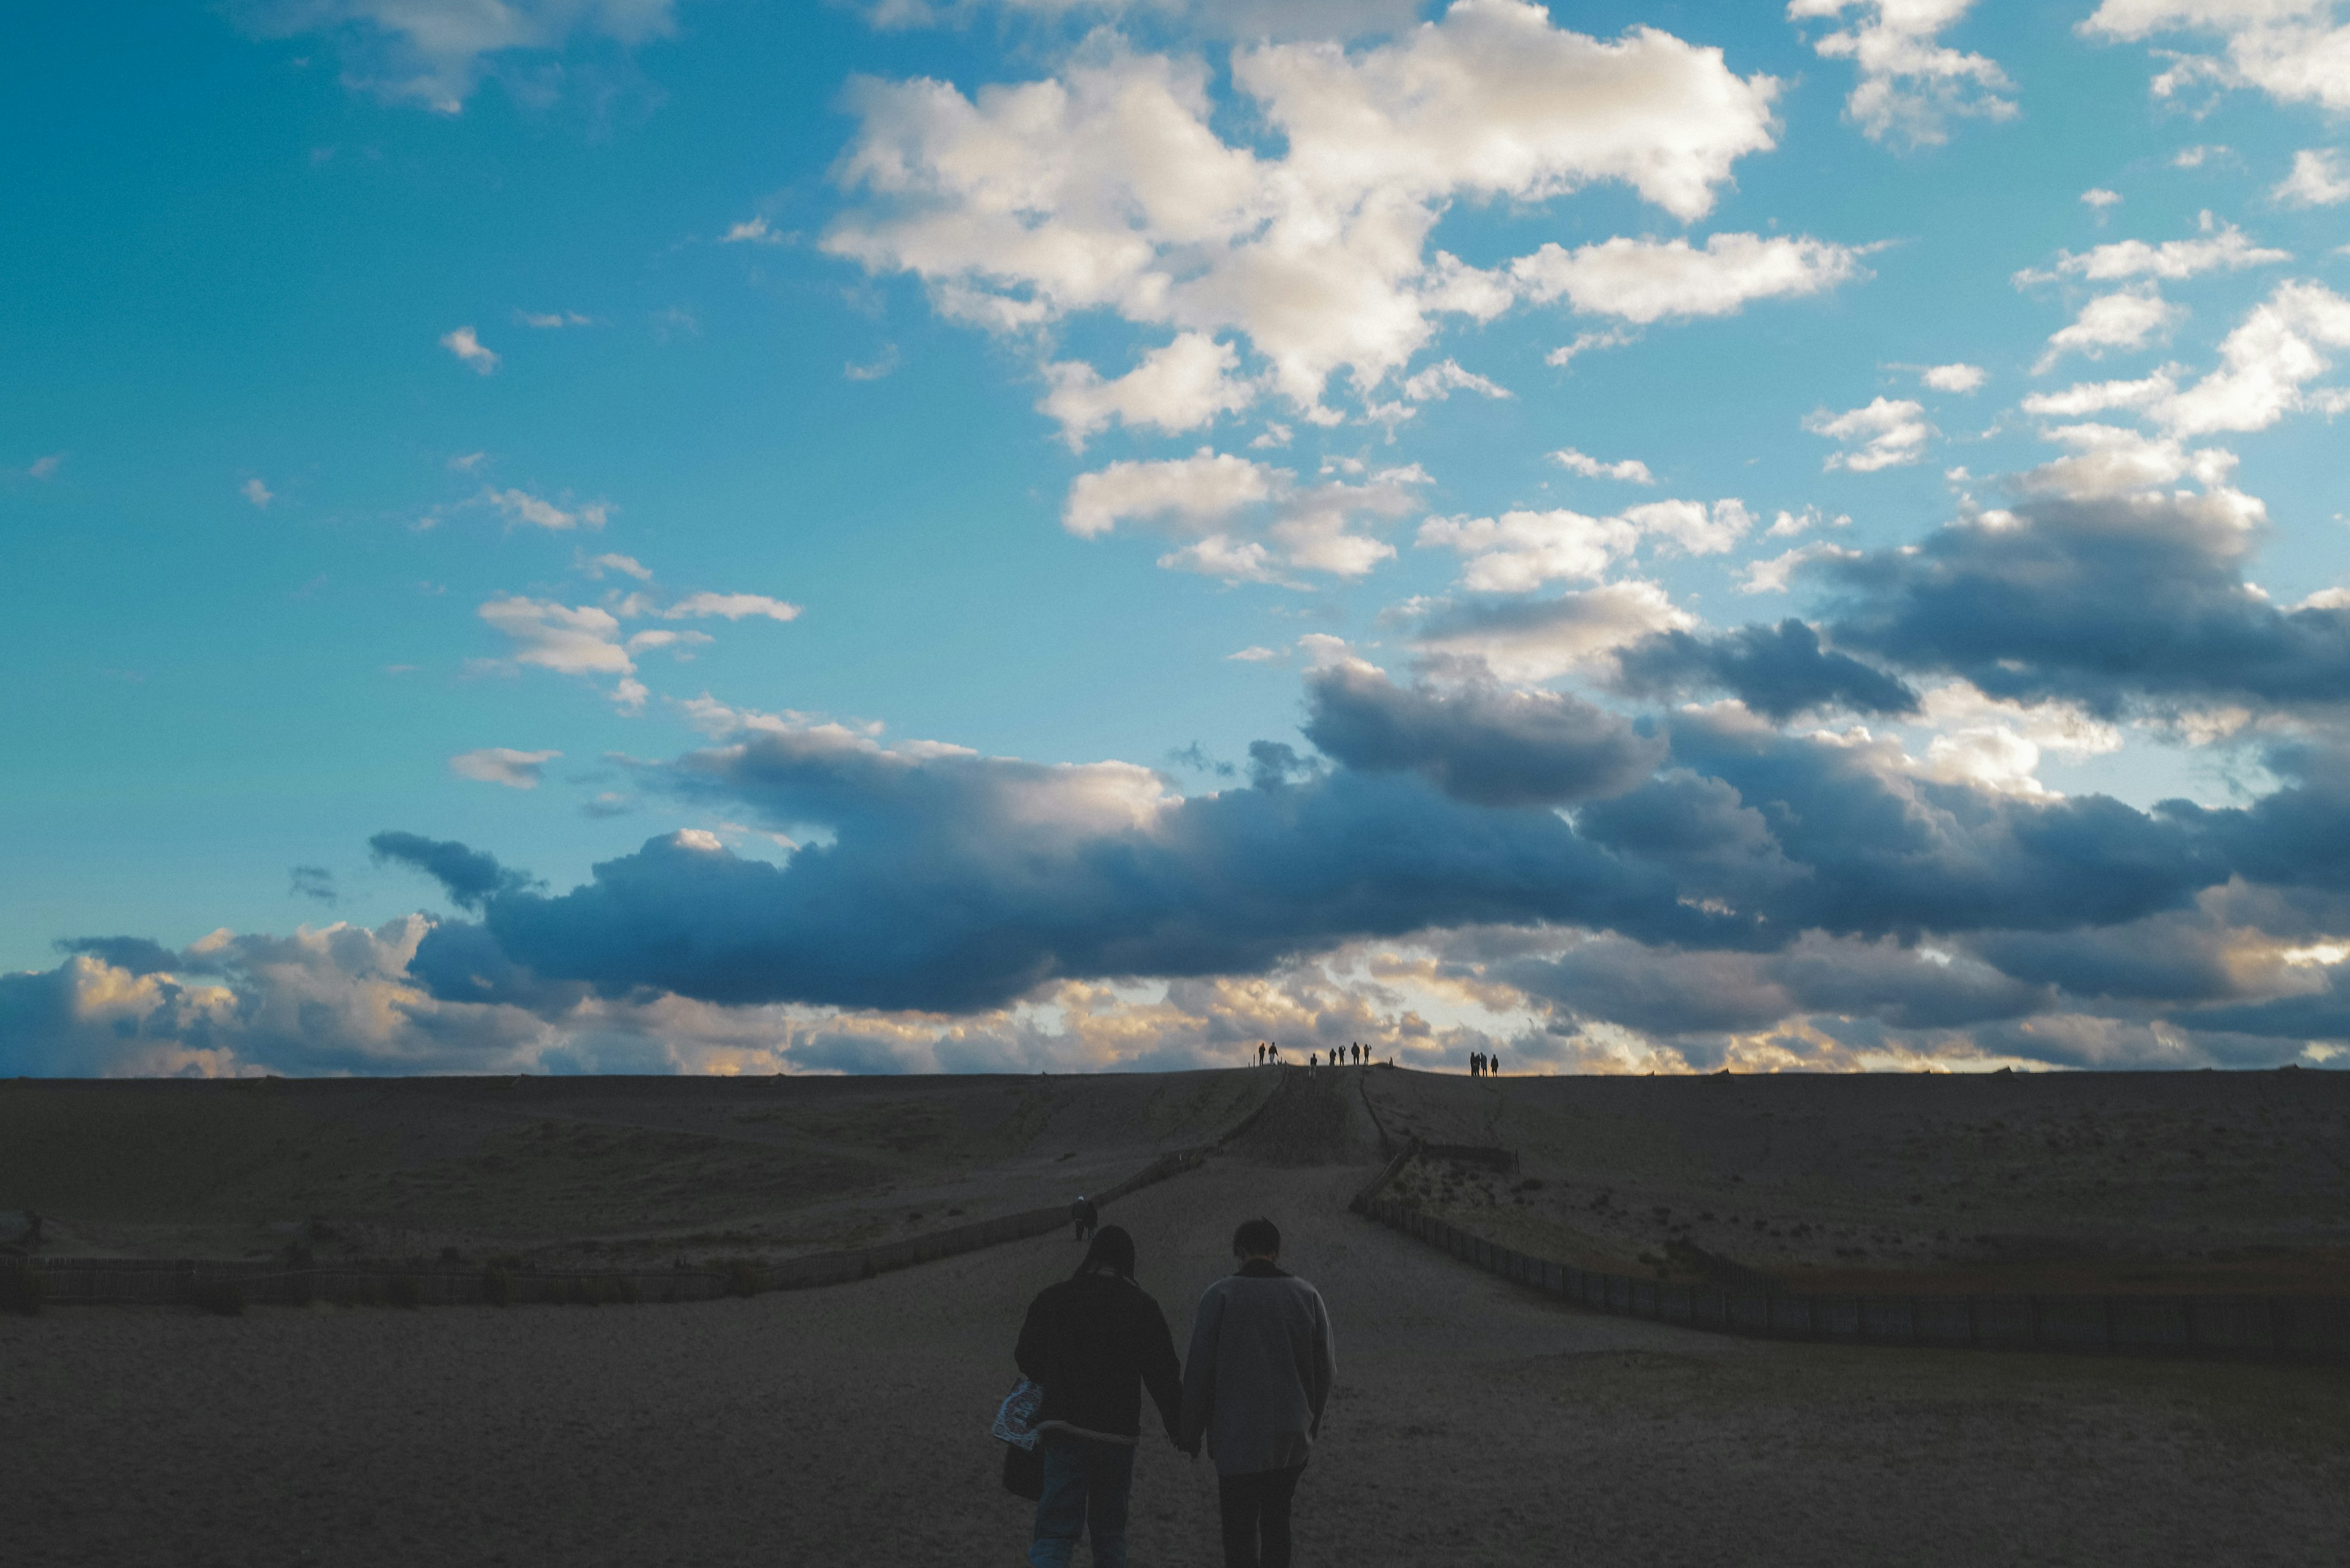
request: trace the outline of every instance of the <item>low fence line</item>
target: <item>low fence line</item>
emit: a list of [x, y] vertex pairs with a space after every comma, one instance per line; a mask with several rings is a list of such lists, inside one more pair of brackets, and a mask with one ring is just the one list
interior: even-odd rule
[[1579, 1270], [1551, 1260], [1531, 1257], [1375, 1193], [1402, 1158], [1356, 1199], [1356, 1211], [1439, 1248], [1474, 1267], [1595, 1310], [1711, 1332], [1834, 1343], [1951, 1348], [2033, 1349], [2143, 1355], [2212, 1355], [2328, 1362], [2350, 1362], [2350, 1297], [1831, 1294], [1804, 1294], [1711, 1283], [1678, 1283]]
[[[29, 1258], [23, 1262], [43, 1281], [43, 1300], [55, 1305], [205, 1303], [234, 1292], [237, 1302], [303, 1304], [317, 1300], [416, 1305], [545, 1303], [687, 1302], [838, 1284], [1051, 1231], [1072, 1222], [1067, 1207], [1027, 1210], [868, 1247], [779, 1260], [749, 1259], [690, 1268], [562, 1270], [364, 1260], [296, 1267], [280, 1259], [247, 1262]], [[1203, 1163], [1210, 1145], [1165, 1154], [1095, 1198], [1102, 1206]]]

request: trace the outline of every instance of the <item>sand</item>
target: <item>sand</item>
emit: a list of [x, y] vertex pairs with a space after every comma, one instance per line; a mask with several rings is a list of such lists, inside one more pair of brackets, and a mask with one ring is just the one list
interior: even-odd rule
[[[1030, 1294], [1073, 1265], [1076, 1249], [1057, 1236], [1010, 1245], [842, 1288], [671, 1308], [255, 1309], [235, 1319], [161, 1309], [78, 1309], [0, 1321], [0, 1416], [11, 1564], [540, 1564], [1010, 1563], [1024, 1561], [1028, 1507], [1001, 1493], [986, 1424], [1012, 1376], [1008, 1350]], [[1136, 1232], [1144, 1278], [1181, 1334], [1238, 1218], [1266, 1212], [1290, 1234], [1289, 1262], [1326, 1292], [1337, 1333], [1340, 1382], [1298, 1505], [1302, 1564], [2309, 1563], [2340, 1560], [2350, 1524], [2350, 1375], [2303, 1369], [1787, 1345], [1732, 1340], [1581, 1313], [1478, 1273], [1343, 1210], [1367, 1166], [1273, 1166], [1231, 1157], [1122, 1201], [1107, 1216]], [[1139, 1456], [1132, 1538], [1138, 1564], [1215, 1563], [1213, 1474], [1157, 1441]]]

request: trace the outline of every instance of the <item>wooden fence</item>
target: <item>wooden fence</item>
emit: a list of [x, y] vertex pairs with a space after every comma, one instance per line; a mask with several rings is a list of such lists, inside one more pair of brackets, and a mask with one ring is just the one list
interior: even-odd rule
[[1991, 1349], [2033, 1349], [2139, 1355], [2205, 1355], [2350, 1363], [2350, 1297], [2212, 1295], [2033, 1295], [1806, 1294], [1734, 1284], [1669, 1282], [1586, 1271], [1522, 1253], [1377, 1193], [1421, 1147], [1409, 1145], [1352, 1203], [1357, 1211], [1431, 1244], [1477, 1268], [1594, 1310], [1712, 1332], [1846, 1344]]
[[[558, 1270], [369, 1260], [294, 1265], [281, 1260], [237, 1262], [31, 1258], [23, 1262], [41, 1278], [45, 1302], [58, 1305], [327, 1302], [410, 1305], [697, 1302], [723, 1296], [837, 1284], [1017, 1240], [1045, 1234], [1071, 1222], [1068, 1208], [1062, 1206], [1017, 1212], [863, 1248], [775, 1260], [754, 1258], [668, 1268]], [[1207, 1148], [1170, 1152], [1095, 1197], [1103, 1205], [1203, 1163]]]

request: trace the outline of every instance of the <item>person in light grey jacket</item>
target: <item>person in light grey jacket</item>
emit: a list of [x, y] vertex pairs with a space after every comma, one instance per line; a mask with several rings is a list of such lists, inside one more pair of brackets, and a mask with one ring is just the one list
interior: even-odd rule
[[1269, 1220], [1258, 1219], [1241, 1224], [1232, 1240], [1239, 1270], [1211, 1286], [1199, 1303], [1183, 1379], [1182, 1446], [1196, 1457], [1203, 1436], [1217, 1467], [1226, 1568], [1287, 1568], [1291, 1561], [1291, 1505], [1335, 1378], [1335, 1354], [1326, 1306], [1315, 1286], [1279, 1269], [1280, 1232]]

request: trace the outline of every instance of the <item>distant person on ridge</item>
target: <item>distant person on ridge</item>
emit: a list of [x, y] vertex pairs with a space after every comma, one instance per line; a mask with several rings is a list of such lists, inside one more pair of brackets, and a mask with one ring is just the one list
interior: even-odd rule
[[1326, 1306], [1315, 1287], [1278, 1268], [1281, 1235], [1272, 1221], [1257, 1218], [1240, 1225], [1232, 1242], [1238, 1271], [1209, 1287], [1197, 1307], [1183, 1386], [1181, 1443], [1194, 1456], [1203, 1437], [1219, 1470], [1219, 1499], [1225, 1568], [1289, 1568], [1292, 1560], [1291, 1513], [1293, 1501], [1335, 1378], [1335, 1354]]
[[1072, 1205], [1071, 1215], [1075, 1231], [1074, 1240], [1083, 1241], [1094, 1233], [1098, 1221], [1098, 1207], [1088, 1198], [1080, 1194]]
[[1034, 1428], [1040, 1435], [1045, 1473], [1028, 1561], [1035, 1568], [1059, 1568], [1071, 1563], [1079, 1534], [1089, 1533], [1097, 1568], [1127, 1568], [1126, 1530], [1143, 1389], [1148, 1389], [1170, 1439], [1180, 1444], [1182, 1390], [1171, 1335], [1160, 1307], [1134, 1282], [1135, 1249], [1129, 1233], [1119, 1226], [1102, 1227], [1074, 1275], [1040, 1292], [1029, 1308], [1014, 1353], [1020, 1372], [1045, 1390]]

